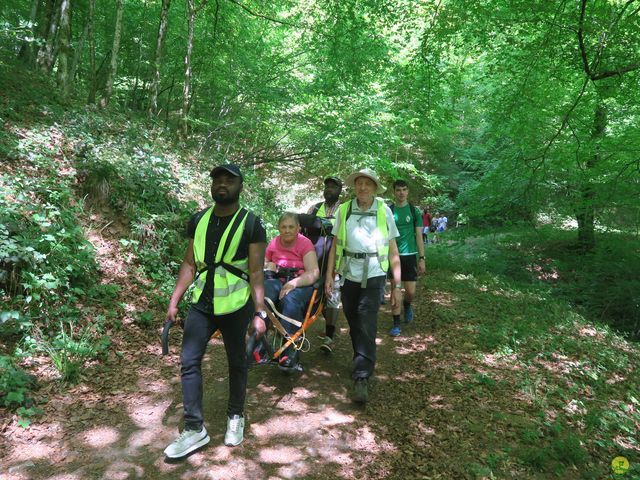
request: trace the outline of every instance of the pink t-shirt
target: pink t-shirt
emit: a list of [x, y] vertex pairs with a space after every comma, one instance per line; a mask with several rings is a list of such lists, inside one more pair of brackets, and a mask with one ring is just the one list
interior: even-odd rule
[[287, 247], [283, 246], [280, 240], [280, 236], [276, 236], [267, 246], [265, 254], [265, 260], [276, 264], [276, 266], [284, 268], [297, 268], [304, 271], [304, 266], [303, 257], [310, 251], [315, 251], [313, 244], [308, 238], [299, 233], [292, 247]]

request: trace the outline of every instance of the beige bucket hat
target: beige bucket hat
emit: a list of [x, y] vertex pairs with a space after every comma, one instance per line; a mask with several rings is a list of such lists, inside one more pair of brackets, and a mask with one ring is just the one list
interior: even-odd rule
[[354, 188], [355, 180], [360, 177], [365, 177], [370, 179], [376, 184], [377, 188], [376, 193], [379, 194], [385, 193], [386, 189], [381, 183], [377, 175], [373, 170], [368, 168], [364, 168], [355, 172], [351, 174], [346, 178], [345, 183], [348, 187]]

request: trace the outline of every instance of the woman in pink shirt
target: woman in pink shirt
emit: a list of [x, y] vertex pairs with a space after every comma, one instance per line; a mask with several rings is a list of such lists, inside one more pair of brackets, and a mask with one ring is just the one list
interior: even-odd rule
[[[299, 221], [296, 213], [286, 212], [279, 218], [278, 225], [279, 235], [272, 240], [267, 247], [265, 254], [265, 298], [271, 299], [282, 314], [296, 320], [302, 321], [313, 291], [312, 285], [319, 277], [319, 270], [316, 253], [313, 243], [301, 234]], [[295, 370], [298, 362], [297, 351], [293, 346], [289, 346], [280, 357], [280, 369], [287, 372]], [[283, 326], [289, 334], [295, 333], [299, 328], [283, 320]]]

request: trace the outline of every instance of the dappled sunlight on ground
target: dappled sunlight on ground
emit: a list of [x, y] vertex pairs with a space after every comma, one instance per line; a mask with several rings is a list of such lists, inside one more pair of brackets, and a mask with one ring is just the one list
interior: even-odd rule
[[298, 462], [303, 458], [301, 453], [297, 447], [289, 446], [283, 446], [275, 448], [266, 448], [260, 450], [258, 460], [263, 463], [273, 463], [286, 464]]
[[429, 346], [437, 343], [433, 335], [421, 335], [417, 334], [411, 336], [397, 337], [396, 342], [399, 343], [395, 348], [395, 352], [401, 355], [405, 355], [423, 352], [429, 349]]
[[119, 431], [112, 427], [96, 427], [81, 434], [79, 439], [87, 445], [94, 448], [102, 448], [110, 445], [118, 441], [120, 437]]
[[49, 459], [56, 451], [56, 447], [40, 443], [35, 443], [31, 445], [27, 444], [21, 444], [16, 446], [8, 452], [12, 462], [23, 462], [27, 460]]
[[523, 367], [518, 363], [518, 356], [515, 354], [510, 354], [506, 355], [502, 354], [493, 354], [485, 353], [481, 355], [482, 362], [486, 365], [493, 368], [506, 368], [512, 370], [519, 370]]
[[352, 415], [346, 415], [330, 407], [327, 407], [321, 411], [314, 413], [307, 413], [301, 416], [282, 412], [280, 415], [270, 418], [264, 422], [251, 424], [251, 431], [255, 436], [258, 442], [263, 443], [274, 437], [291, 436], [291, 437], [314, 436], [321, 432], [327, 432], [329, 436], [332, 436], [329, 431], [329, 427], [343, 426], [352, 424], [355, 420]]
[[400, 375], [395, 377], [393, 381], [423, 381], [427, 379], [426, 375], [418, 373], [419, 372], [409, 371], [410, 372], [405, 372]]
[[431, 293], [430, 301], [442, 307], [451, 307], [457, 299], [455, 296], [448, 292], [439, 291], [435, 291]]

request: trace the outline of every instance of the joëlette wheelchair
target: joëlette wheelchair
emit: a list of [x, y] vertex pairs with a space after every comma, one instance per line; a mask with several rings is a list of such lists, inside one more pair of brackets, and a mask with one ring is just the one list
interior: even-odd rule
[[[306, 335], [306, 331], [316, 320], [323, 310], [325, 301], [324, 282], [327, 267], [328, 255], [333, 239], [331, 232], [333, 225], [329, 220], [309, 214], [299, 214], [299, 220], [302, 234], [311, 240], [315, 248], [320, 270], [320, 277], [313, 285], [313, 291], [302, 322], [286, 317], [280, 313], [274, 305], [267, 301], [267, 314], [270, 321], [269, 328], [262, 338], [256, 340], [255, 333], [250, 336], [247, 342], [247, 357], [250, 365], [261, 365], [268, 364], [279, 365], [285, 351], [291, 344], [298, 351], [309, 351], [310, 343]], [[275, 272], [265, 272], [266, 276], [272, 278], [282, 278], [286, 283], [298, 269], [290, 269], [282, 268]], [[282, 322], [289, 322], [299, 328], [293, 333], [288, 333]], [[301, 371], [302, 367], [298, 361], [293, 370]]]
[[[324, 289], [324, 280], [327, 267], [328, 255], [333, 239], [331, 235], [332, 225], [329, 220], [309, 214], [300, 214], [299, 219], [301, 227], [301, 233], [311, 240], [314, 245], [318, 259], [318, 263], [320, 270], [320, 276], [313, 286], [313, 292], [303, 321], [299, 322], [299, 329], [293, 334], [287, 333], [279, 319], [282, 315], [274, 309], [268, 307], [267, 312], [272, 328], [268, 329], [261, 339], [256, 340], [255, 332], [248, 338], [246, 351], [250, 365], [255, 364], [271, 364], [278, 365], [280, 357], [284, 351], [289, 345], [294, 344], [294, 348], [300, 350], [304, 348], [308, 350], [309, 344], [305, 334], [306, 330], [314, 323], [323, 310], [325, 298]], [[165, 323], [161, 337], [162, 355], [169, 355], [169, 332], [174, 323], [170, 321]], [[219, 337], [221, 332], [217, 331], [212, 336]], [[288, 272], [284, 269], [282, 273], [286, 276]], [[188, 291], [184, 296], [189, 297]]]

